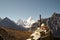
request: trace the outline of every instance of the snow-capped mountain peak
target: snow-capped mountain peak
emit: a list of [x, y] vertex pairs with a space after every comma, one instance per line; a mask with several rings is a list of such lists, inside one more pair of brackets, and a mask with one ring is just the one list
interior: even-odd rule
[[32, 17], [29, 17], [27, 20], [23, 20], [19, 19], [17, 23], [19, 25], [21, 25], [25, 28], [30, 28], [33, 23], [35, 23], [35, 22]]
[[32, 17], [29, 17], [27, 20], [27, 22], [30, 22], [32, 19]]
[[31, 24], [35, 23], [35, 22], [32, 17], [29, 17], [27, 20], [27, 22]]
[[24, 21], [20, 19], [17, 21], [17, 25], [21, 25], [24, 26]]

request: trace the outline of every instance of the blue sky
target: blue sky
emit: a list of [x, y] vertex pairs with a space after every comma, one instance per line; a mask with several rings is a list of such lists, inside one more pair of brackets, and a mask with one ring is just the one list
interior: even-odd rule
[[11, 19], [12, 20], [17, 21], [19, 19], [24, 19], [22, 20], [28, 19], [31, 15], [35, 20], [39, 19], [39, 14], [43, 15], [42, 16], [42, 18], [47, 18], [51, 16], [54, 12], [60, 13], [60, 0], [0, 0], [0, 17], [2, 18], [7, 17]]

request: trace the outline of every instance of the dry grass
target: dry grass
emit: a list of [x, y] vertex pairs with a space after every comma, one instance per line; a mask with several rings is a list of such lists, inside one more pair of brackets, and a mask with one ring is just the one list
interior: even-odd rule
[[29, 39], [29, 37], [31, 33], [26, 31], [15, 30], [15, 29], [4, 28], [2, 29], [6, 30], [7, 34], [8, 32], [9, 38], [11, 40], [26, 40], [28, 37]]

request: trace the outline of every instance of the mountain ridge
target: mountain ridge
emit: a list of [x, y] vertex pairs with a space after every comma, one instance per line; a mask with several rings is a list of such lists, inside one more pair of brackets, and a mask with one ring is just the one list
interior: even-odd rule
[[26, 20], [21, 20], [20, 18], [17, 22], [18, 25], [21, 25], [25, 28], [30, 28], [33, 23], [35, 23], [35, 21], [31, 18], [33, 17], [30, 17]]
[[5, 18], [1, 21], [0, 22], [0, 26], [1, 26], [14, 29], [20, 30], [24, 30], [26, 29], [21, 26], [19, 26], [14, 22], [8, 18], [7, 17]]

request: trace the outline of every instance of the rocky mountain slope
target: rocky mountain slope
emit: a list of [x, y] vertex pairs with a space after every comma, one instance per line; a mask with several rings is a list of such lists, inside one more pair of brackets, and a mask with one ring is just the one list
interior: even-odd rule
[[41, 19], [42, 21], [41, 22], [46, 24], [48, 27], [49, 25], [49, 27], [52, 31], [54, 36], [56, 37], [60, 37], [60, 13], [52, 13], [54, 14], [50, 17], [45, 19]]
[[19, 26], [13, 21], [6, 17], [5, 19], [4, 17], [4, 19], [0, 21], [0, 27], [2, 27], [3, 25], [3, 27], [15, 29], [20, 30], [25, 30], [25, 28], [21, 26]]

